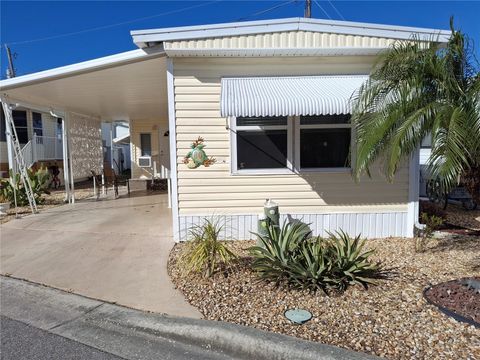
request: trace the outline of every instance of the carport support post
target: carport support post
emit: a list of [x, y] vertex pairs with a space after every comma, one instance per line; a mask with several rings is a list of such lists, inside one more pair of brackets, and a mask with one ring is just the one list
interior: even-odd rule
[[70, 201], [73, 205], [75, 202], [74, 183], [74, 179], [72, 162], [73, 154], [71, 148], [71, 143], [70, 138], [71, 134], [70, 129], [70, 122], [69, 115], [66, 111], [64, 117], [65, 117], [67, 129], [67, 147], [69, 155], [68, 159], [69, 163], [69, 167], [70, 189]]
[[70, 191], [69, 182], [70, 184], [69, 175], [69, 171], [68, 158], [69, 156], [68, 151], [67, 134], [66, 117], [66, 113], [65, 113], [62, 120], [62, 146], [63, 162], [63, 166], [65, 193], [65, 201], [68, 201], [70, 204]]
[[[9, 103], [7, 102], [5, 97], [1, 97], [1, 102], [7, 105], [4, 107], [2, 106], [4, 114], [5, 120], [5, 128], [7, 147], [7, 154], [8, 158], [9, 172], [15, 172], [16, 166], [15, 168], [13, 149], [11, 134], [10, 123], [5, 119], [7, 119], [9, 115], [12, 116], [12, 111]], [[5, 112], [10, 111], [10, 115]]]

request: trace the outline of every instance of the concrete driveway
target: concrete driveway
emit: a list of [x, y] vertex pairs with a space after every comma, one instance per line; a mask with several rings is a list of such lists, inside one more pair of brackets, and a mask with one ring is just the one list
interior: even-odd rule
[[14, 220], [0, 226], [0, 273], [6, 274], [103, 300], [143, 310], [173, 315], [200, 318], [200, 313], [185, 301], [182, 295], [173, 287], [166, 270], [168, 255], [174, 244], [171, 227], [171, 213], [167, 206], [167, 195], [163, 194], [157, 195], [137, 194], [131, 197], [98, 201], [85, 200], [74, 205], [66, 205], [44, 211], [41, 213]]

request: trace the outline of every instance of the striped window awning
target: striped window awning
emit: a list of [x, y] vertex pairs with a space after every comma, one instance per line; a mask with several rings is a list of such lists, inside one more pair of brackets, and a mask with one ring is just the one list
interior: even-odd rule
[[257, 116], [283, 116], [347, 114], [351, 112], [352, 106], [352, 96], [368, 78], [368, 75], [326, 75], [322, 76], [261, 77], [237, 78], [221, 78], [221, 115], [225, 117], [230, 116], [242, 117]]

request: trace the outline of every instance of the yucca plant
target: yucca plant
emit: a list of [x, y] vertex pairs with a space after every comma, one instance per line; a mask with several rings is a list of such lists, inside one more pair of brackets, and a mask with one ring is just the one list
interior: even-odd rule
[[206, 277], [211, 277], [218, 269], [221, 264], [227, 264], [238, 258], [228, 247], [225, 243], [219, 240], [220, 234], [224, 227], [224, 225], [221, 218], [205, 218], [202, 224], [192, 226], [189, 230], [189, 241], [186, 245], [186, 248], [181, 258], [181, 263], [184, 265], [187, 272], [194, 272], [201, 273]]
[[279, 283], [288, 278], [290, 273], [291, 259], [296, 256], [300, 244], [304, 240], [312, 233], [307, 224], [299, 222], [290, 223], [286, 221], [281, 228], [275, 225], [271, 224], [267, 227], [267, 235], [256, 234], [261, 245], [248, 248], [254, 259], [252, 266], [254, 270], [258, 272], [262, 278]]
[[375, 251], [371, 250], [364, 251], [365, 239], [361, 239], [360, 235], [353, 238], [341, 230], [334, 234], [330, 234], [328, 241], [331, 244], [328, 248], [329, 253], [328, 257], [331, 265], [330, 274], [333, 287], [343, 291], [350, 285], [361, 285], [366, 287], [370, 284], [376, 284], [375, 279], [380, 275], [380, 264], [371, 262], [369, 258]]
[[307, 289], [311, 291], [322, 290], [326, 292], [330, 289], [345, 290], [348, 286], [357, 284], [366, 287], [370, 284], [374, 284], [376, 279], [381, 275], [380, 264], [375, 264], [369, 261], [369, 257], [373, 254], [373, 250], [363, 251], [365, 241], [358, 237], [352, 238], [340, 230], [336, 235], [330, 234], [330, 238], [312, 237], [308, 225], [298, 222], [286, 223], [280, 228], [270, 224], [267, 235], [257, 235], [262, 246], [251, 247], [249, 250], [254, 259], [252, 263], [252, 269], [257, 272], [260, 277], [277, 285], [284, 284], [296, 289]]

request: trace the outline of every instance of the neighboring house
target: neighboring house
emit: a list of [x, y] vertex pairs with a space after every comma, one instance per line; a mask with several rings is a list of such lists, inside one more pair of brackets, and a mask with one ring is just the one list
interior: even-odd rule
[[[61, 121], [48, 113], [35, 111], [26, 108], [18, 107], [13, 110], [12, 113], [19, 141], [23, 149], [24, 156], [27, 166], [47, 166], [56, 162], [61, 168], [63, 156], [62, 150]], [[5, 116], [2, 110], [0, 122], [0, 167], [1, 177], [8, 177], [8, 155], [6, 137], [6, 131]]]
[[[440, 42], [446, 42], [450, 35], [449, 31], [314, 19], [293, 18], [285, 19], [133, 31], [133, 41], [141, 49], [0, 82], [2, 92], [11, 98], [36, 99], [36, 104], [92, 116], [103, 121], [125, 120], [129, 122], [133, 178], [161, 176], [170, 178], [174, 239], [185, 240], [190, 225], [202, 223], [204, 216], [223, 216], [228, 222], [222, 237], [251, 238], [266, 198], [272, 199], [278, 203], [284, 217], [289, 214], [310, 224], [315, 235], [341, 229], [351, 234], [361, 234], [368, 237], [412, 236], [418, 216], [419, 163], [417, 154], [400, 169], [393, 183], [388, 183], [381, 173], [380, 164], [371, 170], [372, 178], [364, 176], [357, 184], [351, 177], [351, 164], [356, 160], [351, 145], [356, 140], [350, 124], [351, 97], [367, 78], [378, 55], [396, 41], [409, 40], [415, 34], [419, 39], [428, 40], [435, 34]], [[207, 156], [215, 158], [215, 164], [195, 168], [183, 159], [191, 150], [191, 144], [199, 137], [203, 138]], [[79, 156], [71, 149], [71, 157]]]
[[116, 174], [122, 174], [131, 169], [130, 142], [130, 132], [128, 122], [120, 121], [115, 121], [110, 123], [102, 123], [102, 140], [104, 156], [104, 165], [112, 168]]

